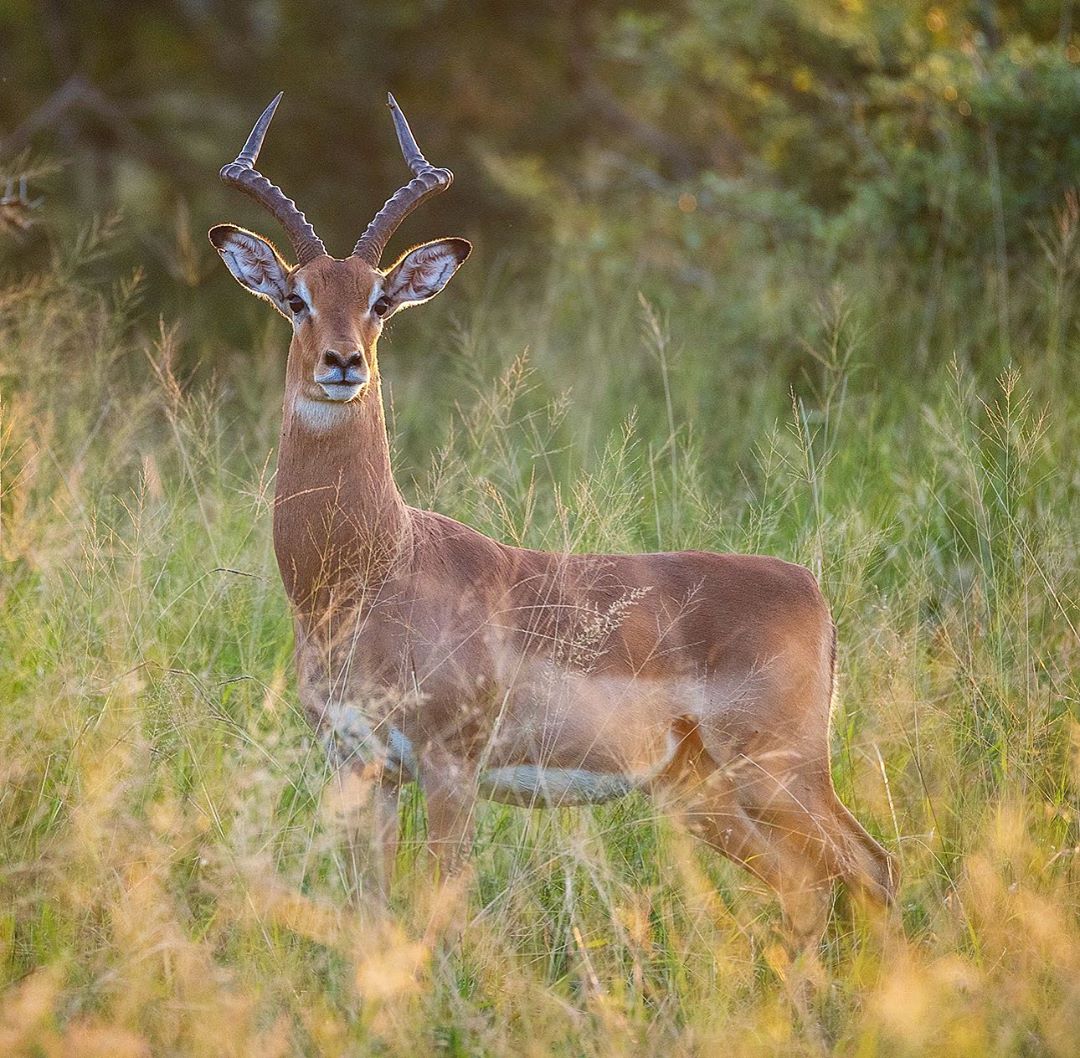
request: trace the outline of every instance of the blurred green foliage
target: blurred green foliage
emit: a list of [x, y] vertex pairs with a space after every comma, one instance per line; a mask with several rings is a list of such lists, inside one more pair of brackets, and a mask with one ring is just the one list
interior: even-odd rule
[[[47, 196], [30, 237], [0, 239], [0, 264], [22, 270], [63, 249], [93, 214], [122, 213], [130, 263], [145, 270], [154, 307], [202, 323], [222, 315], [224, 285], [202, 233], [209, 224], [229, 218], [281, 237], [255, 207], [219, 185], [215, 172], [237, 151], [260, 108], [281, 88], [287, 95], [263, 156], [264, 168], [307, 212], [333, 252], [345, 253], [372, 213], [405, 176], [382, 101], [387, 88], [398, 94], [429, 157], [456, 170], [458, 183], [404, 227], [401, 241], [450, 231], [475, 239], [486, 256], [533, 261], [576, 247], [596, 269], [637, 285], [699, 289], [709, 298], [739, 280], [745, 259], [778, 249], [829, 284], [837, 260], [884, 256], [907, 267], [906, 282], [931, 294], [949, 269], [966, 278], [973, 299], [989, 284], [999, 306], [997, 343], [1007, 354], [1015, 319], [1009, 294], [1041, 249], [1033, 231], [1062, 201], [1080, 169], [1080, 37], [1071, 2], [869, 2], [862, 0], [683, 0], [669, 3], [551, 0], [525, 5], [493, 2], [222, 0], [36, 0], [0, 2], [0, 175], [30, 174], [32, 193]], [[250, 317], [231, 314], [219, 326], [247, 328]], [[758, 334], [762, 322], [750, 312], [742, 329]]]

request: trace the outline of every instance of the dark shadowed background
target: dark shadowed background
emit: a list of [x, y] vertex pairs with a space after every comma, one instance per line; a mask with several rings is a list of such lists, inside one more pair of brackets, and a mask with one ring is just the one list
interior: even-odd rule
[[[20, 268], [81, 230], [91, 215], [122, 214], [124, 253], [146, 270], [149, 295], [164, 308], [198, 312], [227, 288], [215, 271], [210, 295], [202, 289], [214, 264], [203, 232], [223, 218], [271, 229], [255, 207], [219, 185], [215, 172], [236, 153], [261, 107], [280, 89], [286, 94], [263, 154], [263, 167], [305, 209], [332, 251], [342, 255], [404, 174], [384, 104], [386, 90], [394, 90], [429, 157], [457, 173], [454, 189], [407, 223], [394, 248], [439, 233], [459, 233], [476, 240], [483, 260], [517, 262], [522, 281], [569, 245], [638, 285], [670, 280], [711, 297], [737, 277], [744, 257], [780, 246], [824, 284], [844, 257], [880, 252], [904, 283], [931, 290], [949, 271], [963, 272], [974, 290], [991, 283], [1006, 294], [991, 349], [1005, 343], [1017, 322], [1007, 293], [1039, 246], [1036, 232], [1080, 172], [1080, 44], [1070, 2], [870, 3], [857, 0], [685, 0], [669, 3], [575, 2], [318, 2], [5, 0], [0, 5], [0, 174], [28, 177], [28, 198], [45, 197], [25, 238], [0, 242], [4, 266]], [[933, 344], [936, 308], [918, 336], [923, 351]]]

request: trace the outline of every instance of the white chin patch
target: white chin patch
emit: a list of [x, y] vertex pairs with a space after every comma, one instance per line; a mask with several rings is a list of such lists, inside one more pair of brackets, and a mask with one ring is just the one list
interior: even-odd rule
[[328, 384], [318, 383], [326, 396], [327, 401], [338, 403], [345, 403], [359, 396], [363, 389], [364, 385], [336, 384]]

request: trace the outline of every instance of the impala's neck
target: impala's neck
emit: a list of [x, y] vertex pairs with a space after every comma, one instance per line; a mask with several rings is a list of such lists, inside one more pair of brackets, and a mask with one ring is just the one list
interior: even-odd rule
[[361, 400], [342, 405], [308, 401], [296, 396], [294, 386], [287, 389], [280, 442], [274, 513], [274, 544], [281, 574], [291, 600], [301, 614], [323, 616], [336, 604], [347, 603], [383, 580], [409, 543], [409, 511], [393, 479], [378, 372]]

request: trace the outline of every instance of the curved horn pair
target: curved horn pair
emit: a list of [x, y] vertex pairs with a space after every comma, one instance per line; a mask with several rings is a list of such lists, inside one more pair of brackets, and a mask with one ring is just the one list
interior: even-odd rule
[[[423, 156], [401, 110], [393, 96], [387, 96], [402, 153], [415, 177], [391, 196], [370, 223], [354, 247], [351, 254], [378, 268], [385, 246], [403, 220], [426, 199], [449, 188], [454, 176], [448, 169], [432, 167]], [[279, 221], [289, 237], [301, 266], [326, 253], [323, 243], [296, 204], [254, 167], [268, 128], [283, 94], [279, 93], [263, 112], [236, 159], [221, 169], [220, 177], [227, 185], [234, 186], [262, 205]]]

